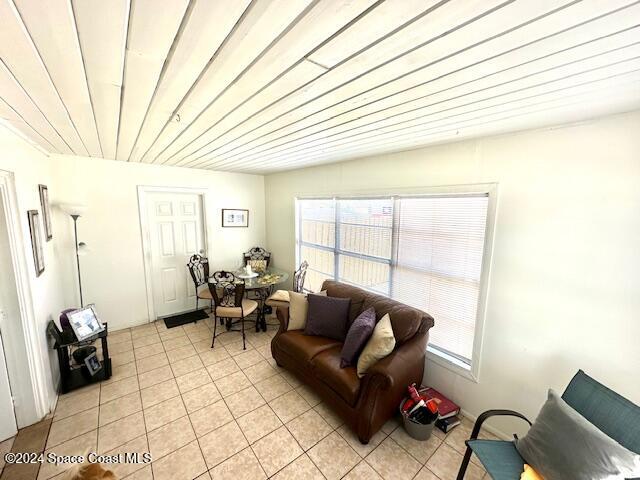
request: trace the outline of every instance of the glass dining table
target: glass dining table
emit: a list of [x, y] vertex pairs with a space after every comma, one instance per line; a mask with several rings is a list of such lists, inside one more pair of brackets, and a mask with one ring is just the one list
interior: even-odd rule
[[273, 268], [269, 268], [263, 272], [254, 272], [254, 276], [247, 277], [243, 269], [231, 272], [236, 278], [245, 282], [245, 291], [249, 293], [250, 297], [258, 301], [257, 317], [256, 322], [256, 332], [261, 330], [266, 332], [266, 324], [265, 305], [266, 299], [270, 296], [273, 291], [275, 286], [285, 283], [289, 278], [289, 274], [285, 271]]

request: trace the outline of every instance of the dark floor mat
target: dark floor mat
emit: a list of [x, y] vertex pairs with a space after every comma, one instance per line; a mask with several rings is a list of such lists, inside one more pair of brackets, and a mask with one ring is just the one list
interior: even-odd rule
[[196, 311], [185, 313], [164, 318], [165, 324], [168, 329], [183, 325], [189, 323], [195, 322], [198, 320], [202, 320], [208, 318], [208, 314], [203, 310], [196, 310]]

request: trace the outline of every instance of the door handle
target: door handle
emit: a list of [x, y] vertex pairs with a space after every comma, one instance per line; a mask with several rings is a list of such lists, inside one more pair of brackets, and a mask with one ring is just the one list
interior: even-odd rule
[[204, 255], [205, 254], [205, 250], [204, 249], [200, 249], [199, 252], [200, 255]]

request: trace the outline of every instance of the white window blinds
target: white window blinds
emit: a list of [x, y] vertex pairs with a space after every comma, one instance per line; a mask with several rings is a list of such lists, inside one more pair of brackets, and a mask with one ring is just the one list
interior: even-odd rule
[[464, 363], [471, 364], [476, 322], [484, 248], [488, 203], [488, 194], [458, 195], [343, 199], [306, 199], [297, 201], [298, 220], [297, 253], [299, 261], [307, 260], [310, 264], [305, 288], [318, 292], [324, 279], [330, 278], [353, 284], [390, 297], [429, 313], [435, 318], [435, 326], [430, 332], [430, 344], [432, 348], [453, 356]]
[[453, 355], [467, 364], [471, 363], [478, 303], [488, 201], [488, 196], [401, 198], [396, 201], [398, 221], [397, 255], [393, 271], [393, 298], [431, 314], [435, 320], [435, 326], [430, 332], [430, 343], [432, 347]]

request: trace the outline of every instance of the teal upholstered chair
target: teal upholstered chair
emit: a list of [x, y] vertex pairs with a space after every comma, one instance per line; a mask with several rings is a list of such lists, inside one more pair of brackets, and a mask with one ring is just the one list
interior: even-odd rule
[[[562, 395], [564, 401], [602, 431], [628, 449], [640, 455], [640, 407], [604, 386], [580, 370], [573, 378]], [[483, 422], [492, 416], [501, 415], [516, 416], [531, 424], [528, 419], [519, 413], [508, 410], [489, 410], [479, 416], [472, 431], [471, 439], [466, 442], [467, 448], [457, 478], [463, 480], [472, 453], [476, 454], [493, 480], [518, 480], [524, 469], [525, 462], [516, 449], [513, 441], [482, 440], [477, 438]]]

